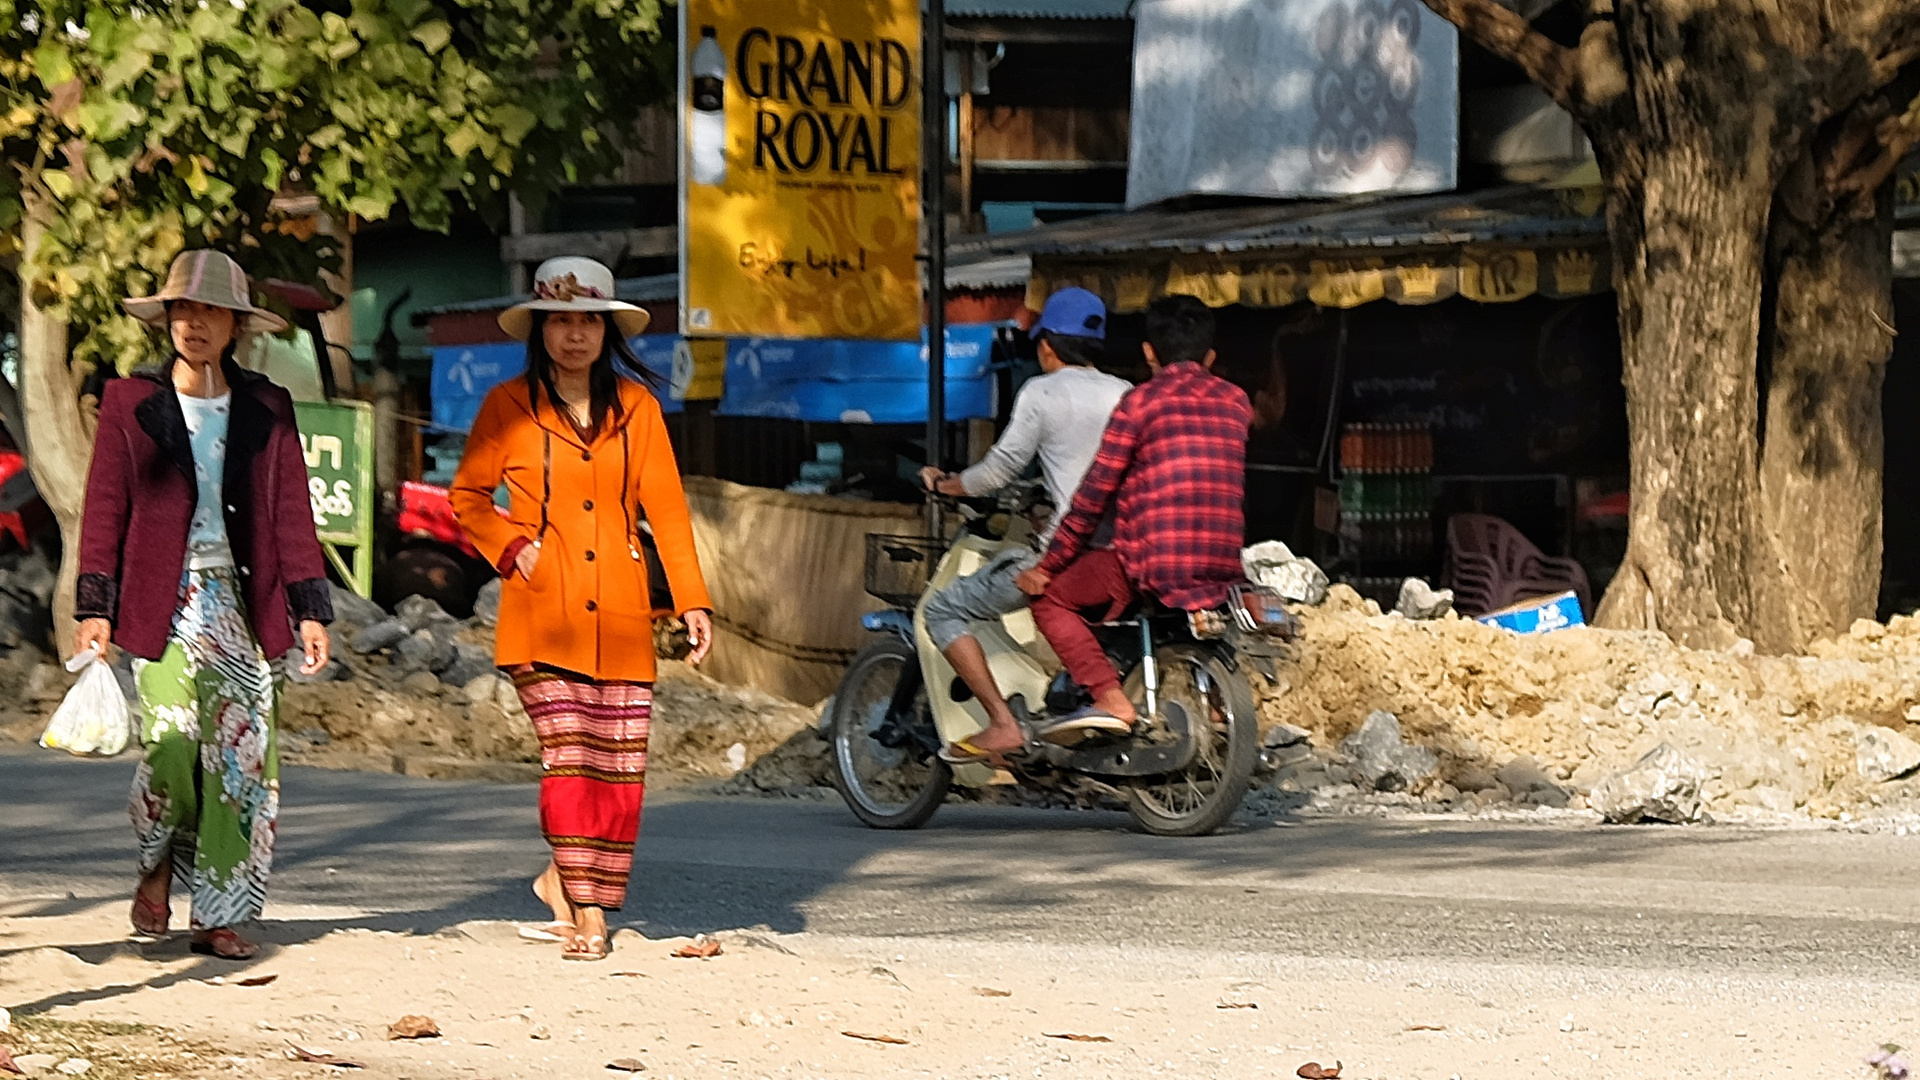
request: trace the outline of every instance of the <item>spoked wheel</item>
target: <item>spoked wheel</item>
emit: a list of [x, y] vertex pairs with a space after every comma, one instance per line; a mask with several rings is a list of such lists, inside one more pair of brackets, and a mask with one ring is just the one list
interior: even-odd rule
[[[1248, 788], [1258, 755], [1258, 727], [1252, 690], [1244, 677], [1230, 670], [1218, 656], [1198, 645], [1176, 644], [1160, 647], [1155, 654], [1160, 673], [1160, 724], [1190, 726], [1198, 744], [1192, 761], [1181, 772], [1139, 779], [1127, 788], [1128, 810], [1139, 827], [1152, 834], [1170, 836], [1199, 836], [1213, 833], [1232, 817]], [[1138, 704], [1143, 698], [1138, 671], [1128, 681], [1128, 690]]]
[[833, 782], [853, 813], [870, 828], [909, 829], [921, 827], [936, 811], [952, 784], [952, 770], [924, 742], [933, 726], [917, 655], [907, 643], [891, 637], [872, 644], [854, 658], [834, 695], [828, 724], [833, 755]]

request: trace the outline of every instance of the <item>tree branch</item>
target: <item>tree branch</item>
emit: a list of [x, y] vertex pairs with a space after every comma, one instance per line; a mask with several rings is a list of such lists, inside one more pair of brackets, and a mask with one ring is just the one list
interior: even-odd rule
[[1874, 127], [1874, 135], [1878, 141], [1878, 150], [1863, 164], [1849, 172], [1834, 185], [1839, 193], [1868, 197], [1892, 177], [1900, 164], [1920, 141], [1920, 97], [1916, 97], [1902, 112], [1886, 117]]
[[1529, 79], [1546, 91], [1558, 104], [1580, 119], [1590, 111], [1582, 90], [1580, 54], [1558, 44], [1532, 28], [1527, 19], [1491, 0], [1422, 0], [1428, 8], [1457, 27], [1466, 36], [1490, 52], [1520, 67]]

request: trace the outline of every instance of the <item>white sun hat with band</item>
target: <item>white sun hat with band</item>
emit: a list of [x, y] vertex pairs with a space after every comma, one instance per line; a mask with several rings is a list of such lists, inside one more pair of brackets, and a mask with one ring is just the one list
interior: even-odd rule
[[497, 321], [504, 331], [517, 340], [524, 340], [530, 335], [534, 312], [576, 311], [610, 313], [622, 336], [630, 337], [643, 333], [650, 322], [650, 313], [638, 306], [615, 299], [614, 274], [604, 265], [592, 259], [578, 256], [563, 256], [544, 261], [535, 272], [532, 300], [510, 308], [500, 314]]
[[163, 327], [167, 324], [166, 306], [173, 301], [189, 300], [234, 311], [238, 315], [235, 336], [251, 333], [277, 333], [285, 330], [288, 324], [283, 318], [252, 303], [247, 276], [237, 263], [224, 253], [209, 249], [198, 249], [180, 253], [171, 265], [167, 279], [160, 291], [152, 296], [125, 299], [122, 304], [128, 313], [152, 326]]

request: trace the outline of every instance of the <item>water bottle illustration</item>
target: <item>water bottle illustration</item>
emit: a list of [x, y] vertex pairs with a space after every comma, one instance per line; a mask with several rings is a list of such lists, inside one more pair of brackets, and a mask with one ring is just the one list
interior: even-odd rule
[[689, 136], [692, 180], [701, 185], [718, 185], [725, 181], [727, 168], [726, 155], [726, 124], [724, 110], [726, 63], [714, 26], [702, 26], [700, 40], [691, 55], [690, 65], [692, 113], [689, 123]]

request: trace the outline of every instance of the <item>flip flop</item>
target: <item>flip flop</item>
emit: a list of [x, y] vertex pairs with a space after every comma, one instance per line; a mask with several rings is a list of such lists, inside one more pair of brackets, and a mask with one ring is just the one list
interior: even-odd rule
[[562, 944], [569, 940], [577, 930], [576, 924], [556, 920], [538, 927], [523, 925], [517, 927], [518, 936], [524, 940], [547, 944]]
[[1054, 722], [1036, 725], [1035, 736], [1050, 742], [1060, 743], [1058, 736], [1067, 735], [1083, 737], [1094, 734], [1126, 735], [1132, 733], [1133, 725], [1094, 707], [1088, 705]]
[[[591, 935], [583, 938], [588, 947], [586, 951], [563, 951], [562, 955], [563, 959], [571, 961], [584, 961], [589, 962], [605, 960], [610, 954], [611, 950], [608, 946], [606, 937], [599, 935]], [[595, 949], [595, 943], [599, 943], [599, 947]]]
[[[1027, 750], [1025, 742], [1019, 747], [999, 751], [989, 750], [978, 746], [972, 741], [975, 736], [967, 736], [938, 751], [936, 755], [943, 761], [951, 765], [982, 764], [1001, 769], [1009, 768], [1009, 760]], [[1022, 733], [1030, 735], [1025, 724], [1021, 724]]]
[[[214, 957], [231, 961], [242, 961], [254, 958], [259, 952], [259, 945], [247, 942], [231, 929], [223, 927], [209, 931], [206, 940], [194, 940], [190, 945], [190, 951], [196, 954]], [[226, 945], [231, 951], [221, 951], [221, 945]]]

